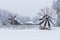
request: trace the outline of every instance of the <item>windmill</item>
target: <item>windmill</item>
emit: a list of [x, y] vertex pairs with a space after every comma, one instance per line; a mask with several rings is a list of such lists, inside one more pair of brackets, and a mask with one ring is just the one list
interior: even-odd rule
[[17, 17], [15, 16], [10, 15], [10, 18], [7, 20], [10, 20], [10, 24], [13, 25], [19, 25], [20, 24], [15, 18]]
[[[56, 19], [51, 17], [51, 15], [52, 15], [54, 11], [53, 11], [48, 8], [45, 9], [41, 9], [41, 13], [40, 11], [39, 15], [42, 16], [39, 20], [40, 21], [39, 25], [41, 25], [43, 24], [43, 28], [42, 26], [39, 26], [41, 27], [39, 28], [44, 30], [45, 29], [49, 29], [50, 31], [51, 23], [54, 25], [53, 21], [51, 20], [56, 20]], [[46, 27], [48, 24], [48, 28]]]

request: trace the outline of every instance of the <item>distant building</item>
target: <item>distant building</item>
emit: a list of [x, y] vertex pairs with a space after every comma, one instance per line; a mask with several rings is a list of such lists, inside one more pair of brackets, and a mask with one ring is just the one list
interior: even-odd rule
[[13, 25], [19, 25], [21, 23], [14, 17], [12, 17], [8, 19], [10, 24]]

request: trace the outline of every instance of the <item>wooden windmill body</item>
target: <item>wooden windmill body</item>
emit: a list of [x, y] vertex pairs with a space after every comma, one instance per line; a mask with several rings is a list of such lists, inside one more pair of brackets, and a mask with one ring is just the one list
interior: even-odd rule
[[16, 16], [12, 17], [11, 15], [11, 18], [7, 19], [9, 20], [11, 25], [19, 25], [20, 24], [16, 19], [15, 20]]

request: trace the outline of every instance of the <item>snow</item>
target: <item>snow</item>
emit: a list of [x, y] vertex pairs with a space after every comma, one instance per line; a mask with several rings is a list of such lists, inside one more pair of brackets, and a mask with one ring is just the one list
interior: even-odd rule
[[31, 21], [28, 21], [30, 22], [26, 22], [28, 23], [35, 24]]
[[59, 27], [55, 27], [51, 30], [40, 30], [39, 28], [27, 29], [20, 30], [16, 29], [1, 29], [0, 27], [0, 40], [60, 40], [60, 28]]

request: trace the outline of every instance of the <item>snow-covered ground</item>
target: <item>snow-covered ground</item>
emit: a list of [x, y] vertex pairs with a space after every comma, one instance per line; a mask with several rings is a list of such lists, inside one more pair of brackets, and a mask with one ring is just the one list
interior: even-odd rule
[[20, 30], [16, 29], [8, 29], [0, 28], [0, 40], [60, 40], [60, 27], [53, 27], [52, 30], [40, 30], [39, 28], [27, 29]]

